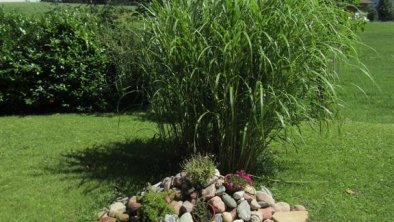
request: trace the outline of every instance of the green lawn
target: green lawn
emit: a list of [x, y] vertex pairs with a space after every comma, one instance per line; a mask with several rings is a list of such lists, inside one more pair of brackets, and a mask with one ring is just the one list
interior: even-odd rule
[[[121, 192], [128, 194], [139, 189], [147, 182], [155, 182], [166, 175], [170, 175], [176, 172], [176, 160], [167, 157], [171, 154], [160, 149], [159, 142], [152, 138], [155, 134], [154, 125], [143, 112], [118, 116], [109, 114], [95, 115], [60, 114], [36, 116], [20, 116], [0, 117], [0, 203], [0, 221], [93, 221], [95, 212], [103, 207]], [[273, 151], [277, 158], [274, 164], [278, 169], [274, 178], [262, 183], [269, 184], [277, 199], [306, 205], [311, 215], [311, 221], [392, 221], [394, 216], [394, 115], [394, 75], [393, 71], [394, 46], [391, 41], [394, 37], [394, 23], [370, 23], [361, 37], [366, 43], [376, 49], [377, 53], [365, 48], [360, 49], [362, 60], [368, 67], [382, 91], [378, 91], [357, 69], [347, 69], [343, 74], [344, 89], [340, 94], [346, 105], [343, 111], [344, 118], [340, 135], [335, 125], [328, 133], [318, 134], [305, 127], [305, 143], [296, 150], [292, 147], [274, 144]], [[364, 88], [369, 97], [364, 96], [350, 84], [352, 82]], [[349, 188], [352, 192], [346, 192]]]

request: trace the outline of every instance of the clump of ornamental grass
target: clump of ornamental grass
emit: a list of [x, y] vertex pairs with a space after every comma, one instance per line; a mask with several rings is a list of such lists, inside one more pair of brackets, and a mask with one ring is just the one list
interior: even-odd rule
[[189, 153], [213, 153], [220, 160], [222, 170], [231, 171], [238, 169], [255, 170], [257, 159], [274, 139], [288, 140], [285, 131], [291, 126], [298, 126], [302, 121], [329, 120], [336, 116], [339, 101], [336, 92], [336, 84], [337, 74], [333, 68], [333, 61], [339, 62], [346, 59], [355, 52], [353, 46], [357, 39], [356, 31], [359, 21], [348, 19], [352, 16], [333, 1], [325, 0], [173, 0], [171, 1], [154, 1], [148, 9], [150, 16], [146, 18], [146, 32], [145, 40], [147, 44], [145, 53], [144, 68], [151, 79], [151, 102], [154, 113], [161, 120], [159, 124], [161, 137], [174, 140], [186, 148]]

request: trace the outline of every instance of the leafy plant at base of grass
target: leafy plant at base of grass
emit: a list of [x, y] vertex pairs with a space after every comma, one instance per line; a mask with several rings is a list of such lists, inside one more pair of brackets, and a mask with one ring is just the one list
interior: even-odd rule
[[288, 140], [285, 129], [289, 126], [297, 125], [306, 120], [321, 120], [335, 117], [338, 104], [335, 81], [337, 75], [331, 66], [333, 59], [338, 60], [346, 59], [346, 55], [354, 51], [353, 44], [358, 39], [354, 31], [359, 27], [359, 21], [348, 19], [351, 15], [331, 1], [311, 0], [264, 1], [260, 0], [202, 0], [198, 1], [175, 0], [162, 2], [155, 1], [149, 9], [151, 16], [147, 18], [147, 44], [145, 64], [146, 70], [153, 78], [151, 101], [154, 112], [163, 121], [159, 123], [161, 137], [172, 139], [182, 147], [187, 147], [190, 153], [213, 153], [221, 163], [220, 167], [226, 171], [233, 171], [237, 169], [255, 170], [257, 158], [274, 139]]
[[187, 160], [182, 164], [182, 168], [186, 173], [186, 179], [194, 185], [201, 186], [205, 186], [212, 179], [215, 174], [215, 170], [216, 168], [214, 163], [210, 157], [199, 154], [195, 154], [197, 155], [193, 155]]
[[160, 221], [167, 214], [175, 214], [175, 212], [173, 208], [165, 201], [165, 198], [170, 194], [167, 192], [154, 192], [149, 186], [146, 191], [141, 198], [141, 203], [142, 203], [141, 207], [142, 221], [154, 221], [152, 222]]

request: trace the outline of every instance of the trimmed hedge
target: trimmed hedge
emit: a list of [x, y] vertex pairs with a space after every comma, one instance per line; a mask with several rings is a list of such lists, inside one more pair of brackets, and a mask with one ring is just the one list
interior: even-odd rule
[[37, 18], [27, 18], [14, 12], [7, 13], [0, 9], [0, 67], [0, 113], [41, 112], [82, 111], [98, 111], [107, 109], [111, 86], [107, 81], [107, 69], [109, 62], [105, 49], [100, 42], [95, 33], [98, 27], [97, 18], [81, 9], [68, 10], [64, 9], [56, 9]]

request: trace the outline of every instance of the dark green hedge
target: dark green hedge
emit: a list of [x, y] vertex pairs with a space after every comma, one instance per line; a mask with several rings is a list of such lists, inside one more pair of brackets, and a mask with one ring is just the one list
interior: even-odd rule
[[108, 75], [109, 60], [104, 47], [95, 33], [98, 28], [97, 17], [78, 9], [57, 9], [37, 18], [27, 18], [14, 12], [7, 13], [0, 9], [0, 113], [41, 112], [82, 111], [99, 111], [108, 109], [109, 101], [113, 100], [111, 92], [111, 79]]

